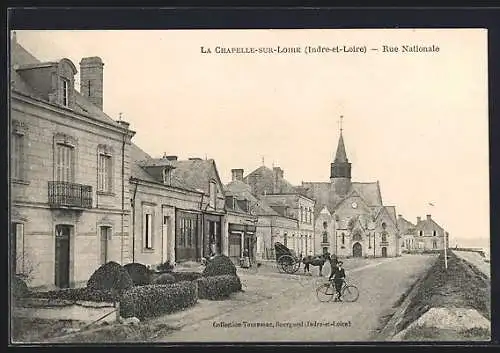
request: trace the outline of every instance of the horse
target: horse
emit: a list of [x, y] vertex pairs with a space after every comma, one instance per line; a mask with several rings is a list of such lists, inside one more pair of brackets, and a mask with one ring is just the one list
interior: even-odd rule
[[327, 260], [329, 261], [331, 266], [335, 266], [337, 262], [337, 257], [333, 256], [333, 257], [328, 253], [324, 253], [320, 255], [311, 255], [305, 256], [302, 260], [303, 265], [304, 263], [304, 273], [306, 273], [306, 270], [310, 275], [310, 270], [309, 265], [315, 266], [319, 266], [319, 276], [322, 276], [322, 269], [324, 265]]

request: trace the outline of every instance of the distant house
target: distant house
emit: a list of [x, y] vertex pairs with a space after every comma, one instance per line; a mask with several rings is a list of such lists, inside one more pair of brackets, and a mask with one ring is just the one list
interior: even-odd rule
[[418, 248], [418, 244], [415, 240], [415, 225], [407, 220], [401, 215], [398, 215], [398, 227], [401, 235], [401, 239], [400, 248], [402, 253], [409, 253], [414, 252]]
[[150, 174], [163, 177], [164, 173], [166, 178], [175, 182], [182, 183], [182, 187], [197, 192], [201, 195], [198, 211], [193, 212], [191, 205], [186, 203], [184, 207], [175, 207], [175, 258], [176, 262], [189, 261], [198, 261], [215, 253], [222, 253], [227, 255], [228, 241], [223, 228], [225, 221], [225, 203], [224, 190], [214, 159], [205, 160], [198, 158], [191, 158], [187, 160], [178, 160], [177, 156], [165, 156], [162, 158], [148, 159], [141, 163], [141, 167]]
[[417, 222], [415, 228], [414, 240], [417, 245], [417, 251], [441, 250], [444, 249], [445, 243], [445, 236], [446, 232], [436, 221], [432, 219], [431, 215], [426, 215], [426, 219], [422, 219], [419, 217], [417, 217]]
[[265, 166], [261, 166], [247, 175], [243, 180], [250, 188], [251, 192], [262, 202], [271, 208], [274, 212], [275, 216], [270, 224], [271, 231], [270, 238], [266, 240], [266, 256], [273, 256], [274, 247], [274, 243], [279, 241], [292, 250], [298, 255], [309, 255], [314, 253], [314, 214], [315, 200], [301, 192], [299, 188], [295, 187], [284, 178], [284, 171], [279, 167], [275, 167], [271, 170]]

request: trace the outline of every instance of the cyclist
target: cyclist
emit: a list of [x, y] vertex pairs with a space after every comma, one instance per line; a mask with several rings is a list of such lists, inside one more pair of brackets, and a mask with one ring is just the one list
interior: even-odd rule
[[338, 261], [336, 267], [332, 267], [332, 271], [329, 277], [330, 282], [333, 278], [334, 285], [335, 283], [335, 287], [337, 294], [337, 298], [336, 296], [335, 301], [342, 301], [341, 298], [341, 291], [344, 280], [346, 276], [343, 267], [342, 268], [343, 263], [342, 261]]

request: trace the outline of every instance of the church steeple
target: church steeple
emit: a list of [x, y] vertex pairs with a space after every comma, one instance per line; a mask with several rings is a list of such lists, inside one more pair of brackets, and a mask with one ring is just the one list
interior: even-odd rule
[[335, 188], [336, 193], [340, 195], [345, 195], [350, 190], [351, 184], [351, 163], [349, 163], [346, 152], [345, 147], [342, 131], [342, 121], [343, 117], [341, 115], [339, 125], [340, 131], [338, 143], [336, 152], [334, 160], [331, 164], [331, 174], [330, 179], [332, 184]]

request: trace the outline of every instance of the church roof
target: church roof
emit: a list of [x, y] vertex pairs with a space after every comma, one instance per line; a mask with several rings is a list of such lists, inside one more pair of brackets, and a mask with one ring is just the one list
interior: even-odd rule
[[342, 132], [340, 132], [340, 134], [337, 149], [334, 161], [336, 163], [347, 163], [348, 161], [345, 148]]

